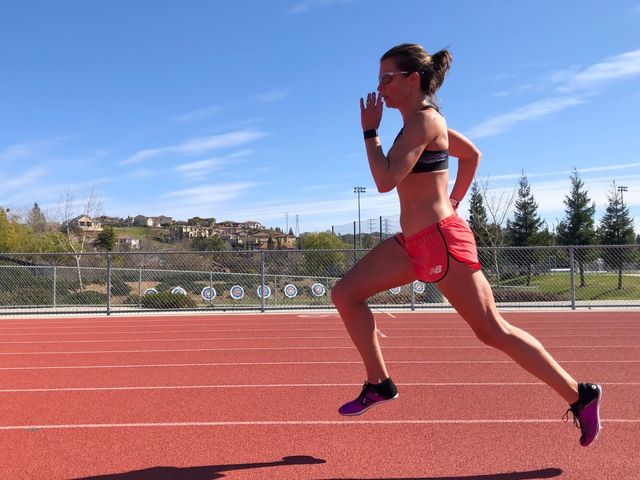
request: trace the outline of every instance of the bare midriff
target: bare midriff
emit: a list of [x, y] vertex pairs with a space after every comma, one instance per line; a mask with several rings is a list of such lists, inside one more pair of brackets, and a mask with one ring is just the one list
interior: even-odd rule
[[400, 204], [400, 225], [405, 236], [411, 236], [447, 217], [454, 213], [448, 195], [448, 186], [449, 178], [447, 170], [433, 172], [408, 174], [397, 187]]

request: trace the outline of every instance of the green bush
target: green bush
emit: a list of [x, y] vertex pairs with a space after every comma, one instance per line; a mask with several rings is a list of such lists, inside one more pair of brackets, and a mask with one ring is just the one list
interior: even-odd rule
[[191, 297], [184, 295], [175, 295], [165, 291], [157, 294], [142, 296], [142, 305], [144, 308], [159, 309], [169, 309], [192, 308], [196, 308], [197, 304]]
[[77, 292], [69, 293], [65, 295], [60, 298], [60, 304], [75, 305], [107, 305], [107, 294], [93, 291], [84, 291], [82, 292]]

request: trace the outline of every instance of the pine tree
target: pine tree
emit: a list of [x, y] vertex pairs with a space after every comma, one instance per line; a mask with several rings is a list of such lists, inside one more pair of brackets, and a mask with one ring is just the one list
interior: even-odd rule
[[108, 226], [103, 229], [98, 235], [94, 243], [97, 248], [102, 249], [106, 251], [113, 251], [117, 243], [117, 236], [115, 231], [113, 227]]
[[491, 263], [491, 255], [488, 248], [493, 246], [489, 231], [489, 227], [488, 216], [484, 204], [484, 199], [476, 180], [471, 184], [470, 197], [470, 202], [468, 223], [474, 233], [475, 238], [478, 248], [479, 262], [484, 265]]
[[39, 206], [37, 202], [35, 202], [33, 208], [29, 212], [27, 219], [27, 225], [31, 228], [33, 232], [37, 234], [41, 234], [45, 232], [46, 228], [46, 219]]
[[[604, 215], [601, 220], [597, 233], [599, 241], [603, 245], [629, 245], [634, 243], [634, 237], [633, 220], [630, 215], [629, 209], [622, 204], [622, 200], [614, 182], [612, 188], [608, 196], [608, 206]], [[618, 271], [618, 289], [622, 289], [622, 269], [629, 256], [630, 252], [628, 249], [604, 248], [602, 253], [603, 259], [608, 266]]]
[[[557, 238], [560, 245], [589, 245], [593, 244], [596, 237], [594, 226], [595, 203], [591, 201], [575, 167], [570, 177], [572, 189], [570, 195], [565, 196], [564, 203], [566, 207], [565, 212], [566, 218], [559, 223], [557, 230]], [[575, 249], [575, 259], [578, 264], [580, 277], [580, 286], [581, 288], [586, 286], [584, 271], [584, 265], [590, 253], [588, 249]]]
[[[541, 219], [537, 212], [538, 206], [531, 191], [526, 175], [522, 172], [519, 184], [518, 194], [515, 203], [514, 221], [507, 220], [507, 236], [512, 246], [523, 247], [537, 245], [541, 238], [541, 229], [544, 223]], [[536, 256], [536, 251], [525, 249], [517, 253], [516, 263], [527, 268], [527, 286], [531, 286], [531, 265], [535, 262]]]

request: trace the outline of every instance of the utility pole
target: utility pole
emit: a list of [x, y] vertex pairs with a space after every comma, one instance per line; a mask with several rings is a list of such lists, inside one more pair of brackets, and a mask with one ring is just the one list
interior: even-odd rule
[[621, 204], [622, 208], [624, 208], [623, 193], [628, 191], [628, 187], [626, 186], [619, 186], [618, 185], [617, 190], [620, 194], [621, 198]]
[[360, 209], [360, 194], [366, 192], [366, 187], [360, 187], [356, 186], [358, 187], [354, 187], [354, 193], [357, 193], [358, 203], [358, 242], [360, 249], [362, 245], [361, 242], [361, 230]]

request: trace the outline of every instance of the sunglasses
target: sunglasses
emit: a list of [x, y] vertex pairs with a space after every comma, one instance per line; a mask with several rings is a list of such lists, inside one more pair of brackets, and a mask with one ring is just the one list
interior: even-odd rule
[[380, 74], [378, 78], [380, 84], [383, 85], [388, 85], [392, 80], [394, 75], [400, 75], [400, 74], [405, 76], [410, 74], [412, 72], [402, 71], [396, 71], [394, 72], [385, 72]]

